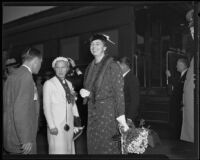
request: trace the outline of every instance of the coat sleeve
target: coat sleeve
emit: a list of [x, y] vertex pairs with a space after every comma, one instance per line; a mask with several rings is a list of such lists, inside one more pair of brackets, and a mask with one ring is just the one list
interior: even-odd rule
[[56, 127], [55, 124], [53, 117], [52, 110], [51, 100], [52, 86], [50, 82], [48, 81], [46, 81], [43, 87], [43, 104], [44, 114], [46, 118], [47, 122], [49, 128], [51, 129]]
[[33, 95], [34, 89], [32, 77], [30, 75], [27, 75], [20, 77], [19, 83], [17, 96], [16, 99], [14, 106], [14, 120], [17, 134], [19, 138], [21, 144], [25, 144], [26, 143], [31, 142], [32, 136], [32, 131], [31, 126], [33, 126], [31, 116], [32, 112], [32, 108], [31, 102], [33, 102]]
[[111, 78], [111, 83], [113, 91], [115, 98], [116, 105], [115, 109], [116, 113], [116, 117], [118, 117], [125, 114], [125, 107], [124, 92], [123, 87], [124, 89], [124, 84], [123, 75], [120, 67], [117, 63], [113, 62], [111, 65], [111, 74], [110, 72]]

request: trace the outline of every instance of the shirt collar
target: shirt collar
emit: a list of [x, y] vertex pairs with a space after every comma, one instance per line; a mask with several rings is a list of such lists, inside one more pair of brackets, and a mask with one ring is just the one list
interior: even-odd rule
[[31, 73], [32, 75], [32, 72], [30, 68], [31, 67], [26, 66], [28, 65], [23, 64], [22, 66], [26, 67]]
[[181, 72], [181, 78], [187, 70], [186, 68], [185, 70]]
[[127, 75], [130, 70], [130, 69], [124, 73], [123, 76], [124, 77]]

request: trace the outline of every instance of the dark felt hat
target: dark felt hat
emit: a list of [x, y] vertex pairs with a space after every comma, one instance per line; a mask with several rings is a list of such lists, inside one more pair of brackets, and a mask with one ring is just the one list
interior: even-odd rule
[[194, 25], [194, 21], [193, 17], [194, 13], [194, 9], [192, 9], [188, 11], [186, 15], [186, 20], [188, 21], [189, 25], [189, 27], [192, 27]]
[[9, 59], [6, 61], [6, 67], [18, 67], [20, 64], [16, 62], [17, 61], [13, 58]]
[[99, 40], [103, 40], [101, 41], [107, 42], [107, 39], [104, 35], [100, 34], [95, 34], [91, 37], [90, 38], [90, 43], [93, 41], [98, 39]]

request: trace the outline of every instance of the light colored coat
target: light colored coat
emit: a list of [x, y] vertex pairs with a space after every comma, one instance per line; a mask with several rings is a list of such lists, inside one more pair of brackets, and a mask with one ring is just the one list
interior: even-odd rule
[[[79, 116], [77, 108], [76, 103], [73, 105], [68, 103], [66, 99], [66, 94], [64, 89], [62, 85], [56, 76], [54, 76], [54, 77], [46, 81], [43, 87], [43, 98], [44, 112], [47, 122], [48, 125], [47, 132], [49, 147], [49, 154], [75, 154], [74, 143], [73, 138], [74, 116]], [[49, 131], [49, 128], [55, 128], [55, 126], [58, 130], [58, 134], [56, 135], [51, 135]], [[65, 123], [66, 125], [66, 112], [67, 114], [67, 123], [70, 127], [70, 131], [65, 131], [64, 128]], [[66, 80], [71, 91], [72, 92], [74, 92], [73, 86], [72, 86], [71, 82], [70, 82]]]
[[190, 66], [187, 73], [186, 78], [184, 85], [183, 100], [183, 106], [184, 104], [183, 111], [183, 121], [182, 125], [181, 138], [179, 139], [190, 142], [194, 142], [194, 87], [195, 89], [194, 80], [194, 57], [191, 61]]

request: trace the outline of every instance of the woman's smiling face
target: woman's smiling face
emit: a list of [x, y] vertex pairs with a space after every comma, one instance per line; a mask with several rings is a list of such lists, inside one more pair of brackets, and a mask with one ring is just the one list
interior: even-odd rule
[[93, 41], [92, 41], [90, 45], [90, 50], [93, 56], [99, 56], [105, 52], [106, 48], [106, 47], [103, 41], [98, 39], [97, 39]]

